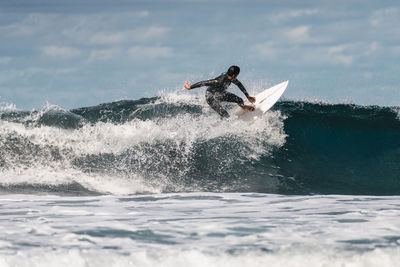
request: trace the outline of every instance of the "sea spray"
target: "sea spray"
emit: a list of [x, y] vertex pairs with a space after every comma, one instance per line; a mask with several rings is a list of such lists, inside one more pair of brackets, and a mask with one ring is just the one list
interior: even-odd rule
[[[1, 184], [4, 191], [33, 186], [51, 187], [52, 192], [69, 191], [68, 185], [75, 185], [79, 193], [127, 193], [202, 191], [221, 192], [230, 191], [295, 194], [398, 194], [400, 190], [398, 179], [400, 172], [400, 125], [397, 108], [384, 107], [287, 101], [279, 102], [261, 119], [249, 124], [233, 117], [222, 121], [199, 95], [187, 95], [172, 93], [160, 97], [120, 101], [67, 111], [55, 106], [48, 105], [42, 110], [29, 112], [14, 110], [1, 112], [0, 145]], [[228, 109], [237, 108], [233, 105], [227, 105]], [[57, 116], [63, 121], [61, 126]]]
[[[220, 120], [217, 115], [209, 111], [204, 114], [197, 111], [207, 108], [205, 103], [192, 96], [187, 102], [181, 100], [176, 103], [170, 103], [167, 98], [141, 99], [136, 102], [124, 101], [70, 111], [66, 111], [53, 106], [46, 106], [42, 111], [34, 111], [23, 118], [18, 122], [2, 120], [2, 173], [5, 177], [2, 182], [4, 189], [34, 186], [52, 187], [54, 191], [63, 190], [67, 184], [77, 184], [86, 190], [101, 193], [125, 193], [164, 192], [210, 190], [234, 190], [238, 187], [246, 191], [247, 184], [242, 181], [242, 176], [234, 172], [235, 168], [259, 161], [261, 156], [270, 154], [273, 149], [284, 144], [286, 136], [283, 131], [283, 118], [278, 111], [272, 112], [264, 120], [260, 120], [249, 126], [233, 118], [225, 121]], [[75, 116], [82, 118], [79, 123], [72, 127], [64, 127], [68, 123], [67, 114], [75, 122]], [[61, 125], [54, 119], [58, 114], [65, 122]], [[121, 186], [106, 188], [104, 184], [117, 184], [120, 180]], [[50, 112], [52, 120], [45, 119]]]

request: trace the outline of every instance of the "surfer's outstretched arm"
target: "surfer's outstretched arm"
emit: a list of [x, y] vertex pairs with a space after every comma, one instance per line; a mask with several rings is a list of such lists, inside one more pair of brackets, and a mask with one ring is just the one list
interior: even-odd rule
[[231, 83], [233, 83], [239, 87], [239, 88], [244, 94], [251, 103], [254, 103], [256, 101], [254, 97], [249, 96], [249, 93], [248, 95], [247, 91], [243, 85], [239, 80], [235, 79], [231, 81], [233, 82]]
[[190, 86], [189, 85], [187, 81], [184, 85], [185, 88], [189, 90], [192, 89], [204, 86], [210, 86], [219, 84], [219, 79], [210, 79], [212, 80], [201, 81], [194, 84]]

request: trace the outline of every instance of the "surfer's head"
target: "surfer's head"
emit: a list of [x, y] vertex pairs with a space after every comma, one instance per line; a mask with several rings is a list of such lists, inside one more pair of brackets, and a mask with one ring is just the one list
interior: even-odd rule
[[227, 72], [228, 78], [229, 79], [231, 80], [235, 78], [239, 75], [240, 71], [240, 68], [238, 66], [232, 65], [234, 66], [230, 66]]

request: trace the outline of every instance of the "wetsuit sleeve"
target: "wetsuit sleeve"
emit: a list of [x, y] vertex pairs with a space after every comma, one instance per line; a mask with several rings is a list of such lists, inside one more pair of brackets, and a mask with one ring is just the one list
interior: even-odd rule
[[220, 77], [217, 77], [217, 78], [209, 80], [203, 81], [198, 82], [190, 86], [191, 90], [192, 89], [204, 86], [208, 86], [217, 85], [219, 83], [219, 79], [218, 78]]
[[239, 80], [235, 79], [232, 81], [232, 82], [239, 87], [239, 88], [244, 94], [248, 99], [249, 95], [246, 90], [245, 88]]

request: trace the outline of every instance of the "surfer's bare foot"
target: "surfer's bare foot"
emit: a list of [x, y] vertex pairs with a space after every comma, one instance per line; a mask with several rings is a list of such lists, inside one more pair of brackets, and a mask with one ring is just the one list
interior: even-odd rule
[[244, 109], [252, 112], [256, 109], [252, 106], [246, 105], [245, 105], [241, 107]]

